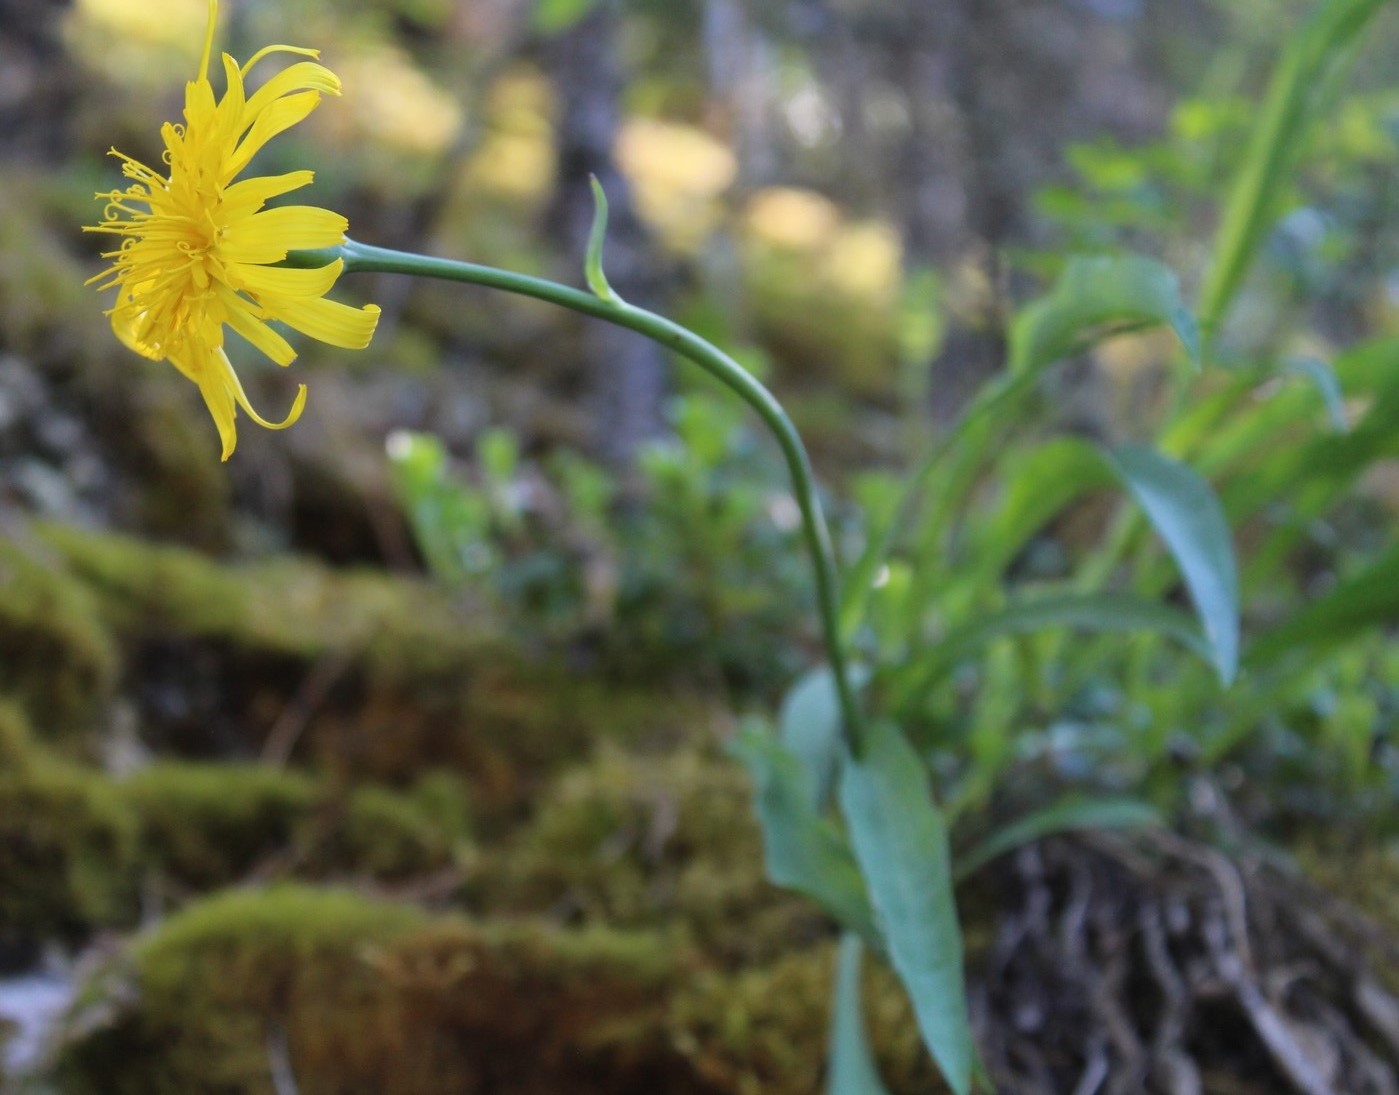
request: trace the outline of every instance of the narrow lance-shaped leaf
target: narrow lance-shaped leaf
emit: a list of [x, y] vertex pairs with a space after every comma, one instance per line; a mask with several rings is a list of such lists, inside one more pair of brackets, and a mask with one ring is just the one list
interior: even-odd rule
[[1332, 649], [1373, 628], [1390, 625], [1399, 617], [1399, 547], [1398, 543], [1365, 569], [1343, 580], [1332, 590], [1253, 644], [1246, 659], [1248, 665], [1262, 667], [1278, 661], [1296, 649], [1325, 650]]
[[834, 994], [827, 1081], [827, 1095], [888, 1095], [871, 1058], [863, 1021], [860, 989], [863, 946], [858, 936], [845, 932], [840, 944]]
[[1197, 368], [1202, 360], [1197, 324], [1183, 302], [1177, 276], [1162, 264], [1142, 256], [1122, 255], [1071, 258], [1051, 293], [1023, 309], [1014, 321], [1009, 339], [1012, 373], [1032, 373], [1061, 358], [1077, 352], [1105, 333], [1161, 325], [1172, 328]]
[[1257, 255], [1264, 234], [1279, 213], [1279, 200], [1290, 180], [1292, 168], [1327, 97], [1367, 24], [1385, 5], [1387, 0], [1331, 0], [1320, 5], [1299, 33], [1289, 36], [1287, 49], [1273, 77], [1262, 114], [1232, 190], [1217, 237], [1214, 260], [1200, 297], [1199, 309], [1202, 326], [1213, 334]]
[[1338, 431], [1343, 432], [1349, 428], [1349, 424], [1342, 391], [1334, 371], [1323, 361], [1316, 358], [1303, 356], [1294, 358], [1287, 363], [1286, 371], [1303, 375], [1313, 383], [1321, 397], [1333, 426]]
[[925, 766], [897, 727], [883, 720], [869, 724], [859, 759], [847, 759], [841, 771], [839, 798], [854, 848], [882, 928], [889, 958], [910, 996], [923, 1038], [954, 1094], [966, 1095], [970, 1088], [974, 1055], [964, 985], [961, 936], [954, 900], [947, 832], [943, 817], [933, 801]]
[[1119, 798], [1075, 798], [1062, 801], [1002, 827], [955, 859], [955, 877], [960, 882], [993, 860], [1023, 845], [1056, 833], [1079, 830], [1137, 828], [1161, 824], [1161, 816], [1154, 807], [1138, 800]]
[[590, 183], [595, 205], [585, 260], [585, 277], [591, 291], [602, 300], [614, 303], [621, 303], [621, 299], [608, 282], [602, 265], [602, 255], [609, 215], [609, 206], [604, 190], [596, 176], [590, 176]]
[[1155, 450], [1134, 444], [1101, 451], [1106, 463], [1138, 501], [1179, 566], [1208, 641], [1217, 674], [1225, 684], [1234, 680], [1239, 656], [1239, 594], [1237, 568], [1229, 526], [1220, 502], [1208, 482], [1188, 466]]
[[1004, 636], [1039, 632], [1064, 627], [1094, 632], [1149, 632], [1171, 638], [1213, 665], [1216, 653], [1193, 617], [1166, 604], [1123, 594], [1068, 592], [1022, 598], [996, 611], [984, 614], [948, 632], [918, 661], [917, 683], [911, 690], [913, 696], [938, 683], [963, 660]]
[[[782, 744], [801, 764], [812, 795], [812, 806], [818, 813], [825, 808], [834, 789], [834, 779], [844, 746], [841, 730], [842, 713], [835, 679], [829, 667], [821, 666], [803, 675], [784, 697], [779, 716], [779, 733]], [[869, 676], [868, 670], [859, 663], [849, 666], [852, 686], [858, 690], [863, 687]]]
[[729, 748], [748, 771], [755, 785], [756, 808], [761, 829], [768, 877], [776, 884], [804, 894], [849, 929], [858, 933], [877, 949], [882, 945], [861, 874], [847, 842], [834, 824], [815, 810], [813, 789], [799, 761], [759, 725], [747, 724]]

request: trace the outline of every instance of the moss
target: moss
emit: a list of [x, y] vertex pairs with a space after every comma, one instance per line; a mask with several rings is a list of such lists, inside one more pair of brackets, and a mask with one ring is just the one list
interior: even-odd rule
[[218, 446], [211, 442], [207, 420], [190, 412], [193, 406], [184, 385], [172, 384], [169, 375], [143, 373], [140, 382], [121, 393], [121, 399], [134, 405], [135, 428], [112, 435], [111, 442], [127, 466], [126, 478], [138, 489], [133, 502], [133, 519], [141, 530], [153, 536], [214, 551], [226, 549], [233, 538], [232, 481], [220, 459]]
[[0, 772], [14, 772], [28, 763], [32, 746], [32, 732], [24, 712], [17, 703], [0, 697]]
[[97, 604], [87, 589], [40, 553], [40, 546], [21, 540], [0, 541], [0, 587], [5, 591], [0, 600], [0, 688], [23, 707], [38, 730], [46, 736], [66, 736], [86, 728], [112, 696], [118, 662], [114, 641], [100, 619]]
[[345, 792], [303, 773], [249, 764], [164, 763], [144, 769], [119, 785], [123, 796], [140, 822], [142, 861], [183, 890], [205, 891], [235, 882], [258, 869], [314, 877], [330, 874], [351, 874], [383, 881], [399, 880], [446, 868], [456, 862], [468, 837], [464, 788], [445, 773], [427, 777], [409, 792], [365, 785]]
[[832, 965], [829, 946], [806, 954], [791, 955], [769, 967], [754, 969], [737, 975], [707, 974], [699, 976], [679, 995], [672, 1016], [678, 1044], [688, 1053], [695, 1068], [726, 1092], [779, 1094], [820, 1091], [824, 1060], [821, 1050], [828, 1025]]
[[535, 819], [514, 845], [505, 846], [482, 868], [479, 887], [485, 907], [499, 911], [569, 909], [585, 921], [631, 926], [678, 925], [713, 958], [734, 963], [771, 954], [799, 942], [829, 935], [829, 926], [809, 904], [772, 886], [764, 877], [761, 841], [751, 807], [751, 790], [742, 772], [730, 762], [688, 751], [651, 760], [605, 751], [597, 760], [560, 778], [545, 796]]
[[[751, 1095], [792, 1095], [821, 1090], [828, 1036], [833, 978], [833, 946], [825, 944], [783, 955], [774, 962], [730, 974], [709, 970], [686, 983], [673, 1003], [670, 1017], [675, 1043], [685, 1051], [695, 1069], [722, 1090]], [[905, 995], [888, 968], [869, 960], [864, 985], [865, 1026], [882, 1076], [890, 1092], [929, 1095], [945, 1091], [924, 1048]]]
[[135, 821], [113, 785], [78, 767], [49, 758], [37, 758], [20, 770], [0, 773], [0, 880], [0, 936], [23, 939], [72, 938], [98, 925], [131, 923], [136, 913], [135, 890], [132, 878], [138, 834]]
[[120, 785], [122, 795], [140, 821], [143, 860], [168, 875], [182, 887], [204, 889], [236, 880], [251, 870], [260, 858], [292, 846], [297, 829], [318, 803], [322, 793], [316, 781], [304, 775], [256, 765], [161, 763], [137, 772]]
[[63, 1091], [111, 1095], [222, 1092], [270, 1092], [268, 1032], [282, 1032], [298, 1087], [309, 1093], [373, 1091], [393, 1095], [430, 1091], [475, 1092], [704, 1092], [717, 1090], [699, 1081], [668, 1040], [663, 993], [677, 978], [677, 959], [652, 936], [604, 931], [564, 932], [538, 924], [485, 928], [455, 919], [433, 919], [404, 906], [373, 902], [343, 891], [278, 887], [215, 897], [176, 916], [134, 948], [135, 988], [104, 1029], [79, 1034], [68, 1046], [58, 1069]]
[[[625, 740], [659, 729], [670, 733], [697, 720], [703, 705], [686, 694], [581, 677], [558, 656], [527, 654], [486, 615], [443, 595], [440, 586], [371, 572], [337, 571], [304, 559], [235, 567], [223, 565], [186, 549], [153, 546], [138, 540], [42, 524], [35, 531], [86, 585], [108, 625], [122, 637], [130, 674], [140, 679], [146, 696], [142, 728], [148, 744], [188, 754], [216, 748], [249, 753], [261, 750], [267, 731], [289, 711], [303, 722], [298, 753], [346, 775], [404, 783], [429, 764], [472, 773], [474, 800], [483, 811], [509, 812], [526, 799], [543, 772], [586, 753], [600, 736]], [[316, 700], [302, 699], [313, 682]]]
[[[1399, 939], [1399, 846], [1376, 841], [1371, 837], [1352, 836], [1348, 839], [1315, 834], [1305, 839], [1294, 851], [1306, 875], [1331, 895], [1354, 908], [1380, 929], [1381, 934], [1391, 940]], [[1383, 950], [1374, 948], [1374, 940], [1362, 932], [1352, 933], [1351, 944], [1362, 954], [1373, 951], [1377, 960], [1372, 967], [1391, 991], [1399, 992], [1399, 970]]]
[[320, 857], [340, 861], [345, 869], [356, 870], [384, 880], [400, 879], [452, 866], [465, 843], [467, 835], [463, 790], [458, 785], [454, 790], [450, 777], [437, 778], [418, 788], [417, 794], [403, 794], [381, 787], [367, 786], [356, 789], [349, 798], [342, 821], [331, 839], [334, 848], [320, 852]]
[[287, 559], [241, 566], [224, 565], [188, 549], [153, 545], [138, 539], [111, 534], [96, 535], [46, 522], [35, 531], [64, 558], [72, 571], [91, 586], [111, 624], [126, 635], [166, 632], [271, 654], [313, 659], [340, 652], [357, 654], [387, 676], [430, 675], [461, 663], [495, 638], [428, 584], [366, 571], [337, 571], [308, 560]]
[[[409, 793], [365, 786], [345, 794], [308, 775], [252, 765], [162, 762], [119, 781], [100, 771], [62, 761], [37, 746], [27, 746], [15, 764], [0, 768], [0, 938], [76, 938], [97, 928], [127, 926], [136, 918], [136, 889], [158, 883], [168, 897], [179, 898], [238, 882], [256, 871], [317, 877], [333, 872], [395, 881], [442, 869], [459, 861], [467, 838], [465, 793], [457, 782], [441, 775], [425, 779]], [[9, 708], [0, 704], [0, 751], [6, 740]]]

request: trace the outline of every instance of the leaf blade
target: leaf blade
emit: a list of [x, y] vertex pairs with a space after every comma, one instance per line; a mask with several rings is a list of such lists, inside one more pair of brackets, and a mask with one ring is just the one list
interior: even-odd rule
[[887, 1090], [881, 1081], [871, 1056], [863, 1019], [860, 993], [862, 946], [859, 936], [847, 932], [842, 937], [838, 951], [837, 972], [832, 1011], [832, 1021], [828, 1059], [827, 1095], [887, 1095]]
[[1005, 825], [956, 858], [954, 876], [958, 882], [969, 877], [986, 864], [1024, 844], [1056, 833], [1075, 830], [1136, 828], [1162, 824], [1161, 814], [1153, 807], [1139, 800], [1127, 798], [1076, 798], [1062, 801]]
[[802, 764], [771, 735], [757, 725], [746, 724], [728, 748], [747, 769], [755, 785], [755, 805], [761, 827], [767, 873], [773, 883], [806, 895], [845, 927], [857, 932], [877, 949], [882, 945], [861, 873], [849, 846], [836, 826], [816, 812], [813, 805], [814, 795]]
[[942, 815], [933, 802], [924, 764], [895, 725], [879, 720], [869, 725], [861, 758], [847, 758], [841, 773], [839, 797], [856, 857], [868, 883], [871, 900], [878, 915], [892, 965], [909, 993], [923, 1038], [955, 1095], [965, 1095], [970, 1089], [974, 1055], [964, 983], [961, 935], [954, 902], [947, 831]]
[[1221, 504], [1208, 482], [1190, 467], [1158, 451], [1140, 445], [1123, 445], [1114, 449], [1100, 448], [1104, 461], [1142, 507], [1179, 566], [1212, 652], [1211, 660], [1222, 683], [1229, 684], [1236, 674], [1239, 660], [1239, 580], [1230, 529]]
[[1010, 362], [1012, 374], [1030, 374], [1082, 348], [1106, 328], [1118, 330], [1163, 325], [1173, 329], [1197, 369], [1202, 361], [1198, 326], [1184, 303], [1176, 275], [1162, 264], [1140, 255], [1101, 255], [1071, 257], [1052, 292], [1021, 310], [1013, 322], [1010, 334]]

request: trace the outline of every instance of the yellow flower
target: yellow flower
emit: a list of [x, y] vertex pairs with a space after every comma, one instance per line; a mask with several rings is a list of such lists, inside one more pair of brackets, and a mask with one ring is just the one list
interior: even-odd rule
[[222, 56], [227, 89], [216, 103], [209, 75], [218, 0], [209, 0], [209, 25], [198, 77], [186, 85], [184, 124], [162, 125], [168, 177], [113, 149], [131, 186], [96, 195], [107, 202], [102, 224], [83, 229], [123, 237], [119, 249], [102, 254], [113, 264], [91, 280], [101, 289], [118, 288], [116, 304], [107, 313], [120, 340], [147, 359], [167, 360], [198, 386], [218, 428], [225, 461], [234, 450], [236, 406], [265, 428], [280, 429], [295, 423], [304, 407], [306, 388], [302, 384], [289, 414], [281, 423], [267, 422], [252, 408], [223, 348], [225, 323], [279, 365], [288, 365], [297, 354], [268, 321], [273, 319], [323, 342], [346, 348], [365, 348], [380, 316], [378, 306], [353, 307], [324, 298], [344, 267], [340, 259], [318, 270], [278, 267], [290, 251], [330, 247], [344, 243], [348, 222], [336, 212], [309, 206], [263, 207], [267, 201], [311, 183], [311, 170], [233, 181], [267, 140], [306, 118], [324, 94], [339, 95], [340, 80], [313, 60], [293, 63], [248, 96], [243, 83], [255, 64], [277, 51], [315, 58], [318, 51], [281, 45], [267, 46], [241, 67], [227, 53]]

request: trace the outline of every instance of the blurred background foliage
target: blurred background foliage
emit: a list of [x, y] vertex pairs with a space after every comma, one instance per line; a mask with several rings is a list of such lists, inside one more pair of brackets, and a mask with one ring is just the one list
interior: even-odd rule
[[[186, 908], [134, 948], [86, 949], [95, 1010], [67, 1023], [56, 1090], [265, 1090], [281, 1050], [330, 1090], [631, 1090], [812, 1091], [822, 1066], [831, 939], [813, 911], [766, 888], [742, 775], [719, 753], [740, 712], [773, 716], [788, 685], [820, 656], [795, 511], [774, 450], [729, 398], [640, 340], [510, 296], [375, 276], [337, 291], [385, 309], [373, 347], [354, 356], [307, 343], [290, 376], [240, 356], [255, 406], [283, 406], [300, 379], [311, 386], [307, 417], [286, 434], [248, 430], [225, 467], [194, 388], [122, 350], [82, 281], [96, 269], [92, 192], [112, 186], [111, 145], [153, 163], [197, 58], [206, 16], [203, 0], [0, 0], [0, 918], [0, 962], [12, 970]], [[1005, 415], [964, 418], [1014, 355], [1017, 317], [1052, 290], [1076, 254], [1152, 256], [1178, 275], [1185, 302], [1202, 300], [1227, 199], [1248, 158], [1270, 73], [1314, 6], [1297, 0], [943, 0], [932, 4], [821, 0], [240, 0], [225, 3], [219, 45], [241, 59], [268, 41], [317, 46], [346, 91], [259, 156], [262, 174], [314, 166], [313, 202], [346, 212], [354, 238], [580, 281], [595, 173], [613, 202], [608, 274], [622, 296], [675, 316], [737, 355], [781, 395], [813, 449], [843, 559], [870, 591], [848, 614], [855, 649], [888, 667], [866, 685], [871, 704], [905, 724], [932, 766], [964, 853], [1003, 824], [1077, 793], [1133, 795], [1208, 841], [1296, 856], [1341, 889], [1351, 862], [1392, 924], [1399, 787], [1399, 173], [1399, 17], [1384, 9], [1325, 86], [1231, 307], [1209, 319], [1201, 374], [1168, 332], [1123, 330], [1070, 348]], [[1228, 692], [1197, 653], [1151, 626], [1119, 633], [1122, 600], [1097, 616], [1051, 608], [1068, 591], [1188, 604], [1168, 554], [1074, 445], [1150, 441], [1210, 479], [1233, 528], [1243, 590], [1244, 672]], [[877, 1055], [891, 1090], [928, 1090], [929, 1075], [901, 1000], [867, 985]], [[953, 441], [876, 573], [859, 570], [892, 522], [900, 484], [933, 445]], [[435, 1022], [458, 1047], [394, 1086], [374, 1069]], [[481, 1079], [478, 1044], [554, 1047], [529, 1076], [517, 1060]], [[391, 1011], [379, 1064], [335, 1049]], [[189, 999], [189, 969], [223, 984], [215, 999]], [[511, 1002], [492, 1015], [462, 1002], [487, 991]], [[248, 881], [282, 886], [206, 897]]]

